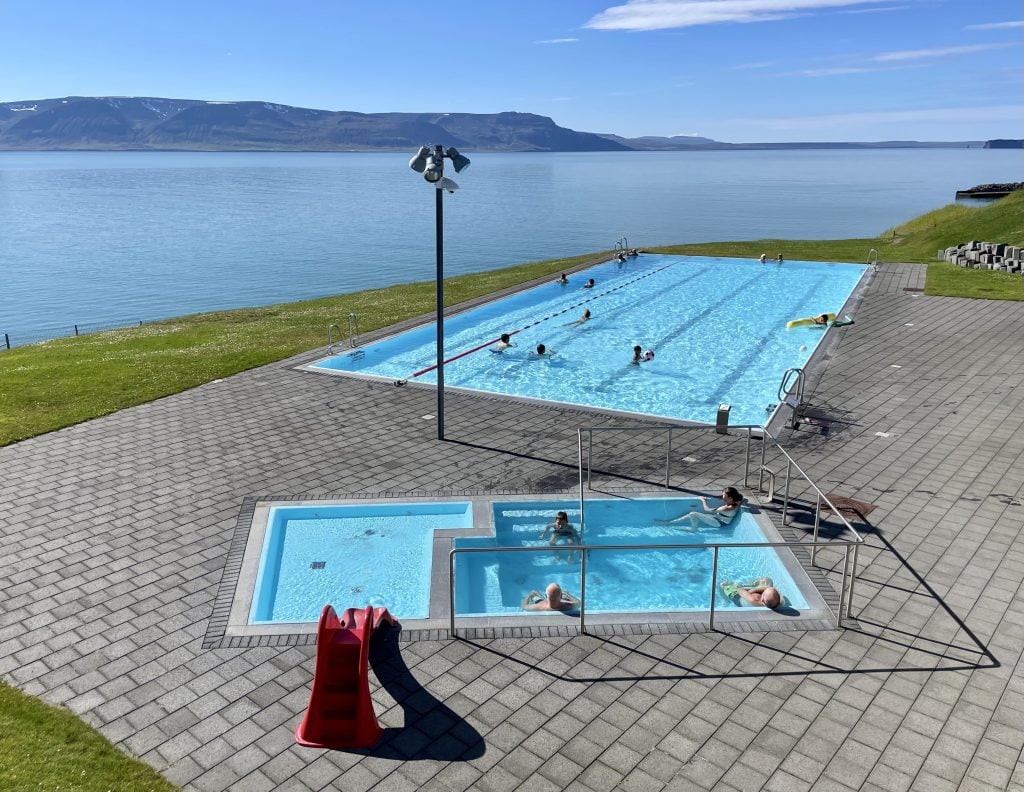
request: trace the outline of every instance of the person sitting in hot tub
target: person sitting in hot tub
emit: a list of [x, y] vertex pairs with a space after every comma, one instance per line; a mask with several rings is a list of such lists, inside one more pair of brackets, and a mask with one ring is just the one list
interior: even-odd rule
[[783, 600], [781, 593], [774, 586], [771, 577], [762, 577], [749, 584], [739, 584], [728, 581], [722, 581], [719, 586], [725, 596], [738, 606], [748, 605], [753, 606], [763, 606], [772, 609], [779, 607]]
[[723, 489], [722, 493], [723, 505], [712, 508], [706, 496], [699, 496], [703, 506], [703, 511], [693, 511], [670, 520], [658, 521], [667, 524], [688, 521], [692, 530], [701, 527], [718, 528], [728, 526], [740, 512], [744, 498], [735, 487], [730, 486]]

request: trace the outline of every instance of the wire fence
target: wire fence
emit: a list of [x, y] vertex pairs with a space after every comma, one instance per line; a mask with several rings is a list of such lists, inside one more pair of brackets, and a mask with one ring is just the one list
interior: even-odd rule
[[23, 334], [3, 332], [0, 344], [0, 351], [58, 338], [78, 336], [97, 332], [143, 326], [146, 321], [157, 321], [155, 320], [129, 319], [117, 319], [98, 322], [74, 323], [43, 327]]

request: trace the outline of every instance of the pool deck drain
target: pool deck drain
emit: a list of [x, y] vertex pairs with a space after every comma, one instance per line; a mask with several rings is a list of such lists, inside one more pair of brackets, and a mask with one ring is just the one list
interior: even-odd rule
[[[817, 482], [877, 508], [856, 525], [866, 534], [851, 630], [490, 637], [385, 642], [373, 651], [373, 697], [386, 737], [373, 752], [316, 751], [295, 746], [293, 730], [308, 701], [314, 649], [296, 646], [205, 649], [203, 636], [222, 615], [216, 600], [242, 498], [256, 493], [305, 492], [348, 497], [381, 491], [553, 490], [575, 485], [576, 427], [595, 421], [579, 412], [449, 395], [448, 442], [435, 441], [432, 391], [304, 375], [289, 360], [0, 449], [0, 514], [6, 545], [0, 564], [0, 672], [7, 683], [73, 711], [186, 790], [456, 790], [541, 789], [604, 790], [1000, 790], [1024, 788], [1024, 631], [1018, 609], [1024, 578], [1024, 349], [1004, 339], [1024, 337], [1024, 303], [930, 297], [902, 289], [924, 287], [924, 267], [882, 265], [863, 305], [812, 382], [811, 401], [844, 410], [857, 420], [829, 432], [790, 432], [783, 442]], [[656, 479], [656, 442], [625, 438], [601, 467]], [[697, 442], [679, 452], [704, 464], [710, 485], [742, 479], [742, 461]], [[821, 575], [835, 587], [843, 556], [820, 554]], [[807, 492], [791, 493], [803, 511], [789, 529], [807, 535]], [[623, 417], [601, 422], [641, 426]]]

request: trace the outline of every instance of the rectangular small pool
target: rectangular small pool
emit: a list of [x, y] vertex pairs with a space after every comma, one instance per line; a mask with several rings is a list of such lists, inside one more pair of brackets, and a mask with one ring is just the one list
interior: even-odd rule
[[[584, 543], [589, 546], [634, 545], [638, 550], [592, 550], [588, 552], [586, 598], [589, 612], [634, 612], [709, 610], [713, 555], [711, 548], [643, 549], [644, 545], [769, 542], [753, 515], [745, 511], [727, 527], [690, 531], [677, 524], [658, 523], [701, 508], [700, 500], [682, 498], [645, 498], [641, 499], [586, 500]], [[457, 616], [522, 614], [522, 599], [531, 590], [542, 591], [553, 580], [578, 597], [580, 592], [580, 562], [577, 554], [553, 546], [549, 552], [457, 553], [455, 595]], [[579, 526], [579, 501], [494, 502], [494, 537], [456, 538], [455, 547], [503, 547], [548, 546], [538, 537], [559, 509], [567, 511], [571, 525]], [[746, 582], [765, 576], [771, 577], [792, 608], [805, 609], [808, 605], [775, 548], [750, 548], [720, 549], [718, 579]], [[715, 608], [736, 608], [728, 599], [718, 595]]]
[[[712, 424], [720, 403], [730, 403], [732, 424], [765, 425], [777, 404], [780, 383], [787, 368], [804, 366], [827, 332], [821, 327], [787, 328], [787, 321], [841, 310], [867, 270], [865, 265], [795, 261], [779, 264], [737, 259], [644, 254], [623, 263], [609, 262], [572, 275], [567, 286], [553, 281], [485, 304], [445, 320], [446, 387]], [[436, 381], [436, 330], [433, 322], [307, 366], [310, 370], [383, 378], [396, 383]], [[630, 363], [634, 344], [653, 351], [654, 359], [636, 366]], [[514, 346], [499, 352], [493, 346], [502, 333], [510, 333]], [[552, 358], [533, 355], [538, 343], [557, 353]], [[591, 312], [588, 321], [578, 322], [586, 309]], [[595, 280], [594, 288], [583, 288], [589, 277]]]

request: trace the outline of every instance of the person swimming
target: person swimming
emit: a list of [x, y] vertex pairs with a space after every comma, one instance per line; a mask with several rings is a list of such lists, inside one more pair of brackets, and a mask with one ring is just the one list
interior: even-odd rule
[[570, 324], [580, 325], [585, 323], [591, 319], [592, 315], [590, 309], [585, 309], [581, 317]]
[[589, 289], [594, 288], [596, 284], [594, 278], [590, 278], [582, 288], [585, 289]]
[[515, 346], [510, 340], [510, 333], [502, 333], [499, 340], [491, 350], [493, 352], [499, 353], [504, 351], [504, 350]]
[[557, 281], [558, 284], [563, 285], [568, 285], [569, 281], [565, 273], [562, 273]]
[[556, 354], [553, 350], [548, 350], [544, 343], [540, 343], [533, 352], [530, 352], [531, 356], [540, 357], [550, 357]]

